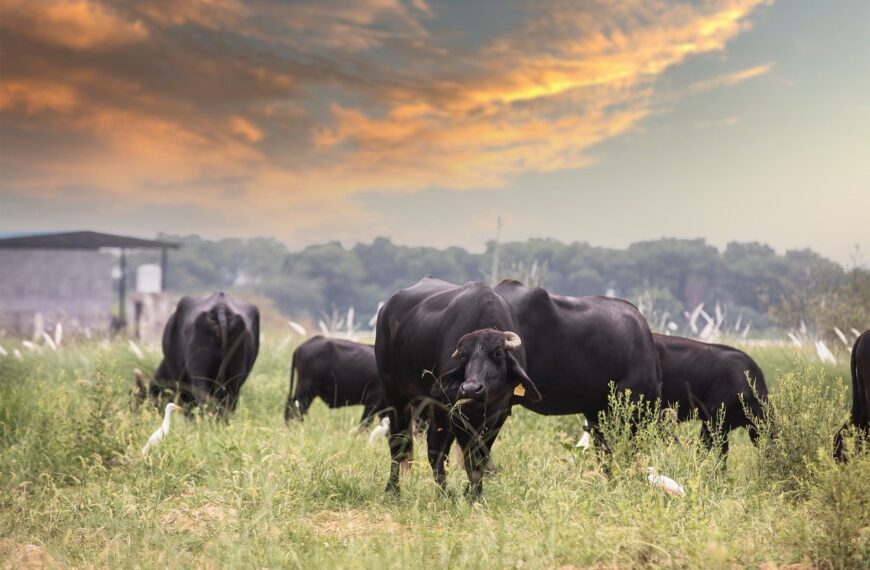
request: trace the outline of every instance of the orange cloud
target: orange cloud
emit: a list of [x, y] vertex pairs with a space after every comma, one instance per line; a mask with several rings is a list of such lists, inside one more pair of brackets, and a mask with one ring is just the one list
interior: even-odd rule
[[259, 143], [263, 138], [263, 132], [252, 123], [243, 117], [237, 116], [233, 116], [230, 122], [230, 129], [236, 134], [242, 137], [250, 143]]
[[127, 43], [145, 40], [148, 36], [148, 30], [140, 20], [126, 20], [110, 8], [101, 3], [88, 0], [43, 0], [36, 2], [29, 0], [1, 0], [0, 5], [0, 27], [12, 30], [29, 32], [37, 39], [64, 47], [76, 50], [101, 49]]
[[[593, 160], [584, 152], [595, 144], [631, 130], [651, 112], [651, 84], [661, 72], [695, 54], [719, 50], [747, 25], [745, 19], [763, 1], [755, 0], [732, 0], [695, 7], [664, 2], [628, 2], [609, 13], [609, 4], [599, 4], [594, 15], [556, 1], [530, 20], [524, 30], [489, 47], [466, 81], [443, 82], [433, 85], [437, 98], [407, 102], [411, 94], [376, 115], [339, 105], [332, 105], [333, 127], [315, 127], [313, 135], [317, 150], [340, 157], [342, 176], [376, 188], [416, 189], [433, 185], [458, 188], [502, 185], [512, 177], [527, 171], [550, 171], [587, 166]], [[715, 87], [733, 84], [768, 72], [770, 64], [716, 79]]]
[[77, 103], [76, 91], [67, 85], [43, 81], [34, 82], [10, 80], [0, 83], [0, 112], [18, 112], [27, 115], [35, 115], [47, 113], [67, 113], [73, 109]]
[[730, 87], [754, 78], [767, 74], [773, 69], [774, 65], [770, 64], [760, 65], [696, 82], [689, 86], [690, 92], [697, 93], [703, 92], [723, 87]]
[[[660, 0], [593, 1], [547, 0], [524, 6], [514, 29], [487, 29], [445, 12], [461, 8], [422, 0], [325, 0], [288, 3], [263, 0], [248, 4], [235, 0], [46, 1], [0, 0], [5, 80], [0, 85], [0, 136], [44, 136], [52, 152], [38, 153], [14, 146], [0, 163], [17, 167], [0, 191], [50, 195], [77, 188], [126, 200], [222, 209], [235, 218], [275, 217], [277, 211], [313, 210], [342, 223], [352, 218], [347, 196], [367, 190], [410, 192], [433, 186], [457, 189], [499, 186], [526, 172], [581, 168], [594, 162], [590, 147], [635, 129], [653, 112], [657, 80], [663, 72], [693, 56], [719, 50], [749, 26], [749, 16], [768, 0], [715, 0], [675, 2]], [[690, 90], [720, 88], [769, 72], [771, 63], [695, 84]]]

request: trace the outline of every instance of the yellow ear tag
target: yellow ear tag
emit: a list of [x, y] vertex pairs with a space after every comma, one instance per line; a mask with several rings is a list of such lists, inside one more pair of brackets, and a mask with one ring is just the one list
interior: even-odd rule
[[525, 396], [526, 391], [525, 390], [524, 386], [522, 384], [518, 384], [515, 388], [513, 394], [516, 396], [521, 397]]

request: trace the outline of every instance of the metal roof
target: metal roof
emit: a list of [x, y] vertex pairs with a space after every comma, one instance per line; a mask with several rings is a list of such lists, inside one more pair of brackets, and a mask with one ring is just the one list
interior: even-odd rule
[[132, 237], [88, 231], [32, 234], [23, 234], [12, 237], [0, 237], [0, 249], [7, 248], [32, 249], [87, 249], [112, 248], [149, 249], [178, 248], [179, 244], [171, 242], [143, 239]]

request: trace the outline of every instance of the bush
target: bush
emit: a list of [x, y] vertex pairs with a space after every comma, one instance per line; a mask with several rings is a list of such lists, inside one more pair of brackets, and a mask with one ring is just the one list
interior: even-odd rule
[[791, 371], [781, 374], [776, 383], [777, 389], [772, 391], [763, 406], [765, 419], [758, 421], [757, 426], [761, 437], [759, 447], [755, 454], [756, 480], [760, 482], [774, 482], [786, 491], [806, 494], [808, 486], [812, 486], [820, 457], [831, 456], [833, 449], [833, 437], [846, 420], [848, 407], [848, 388], [842, 378], [829, 379], [824, 369], [808, 365], [799, 360], [795, 360]]
[[870, 478], [870, 456], [866, 452], [853, 456], [850, 462], [842, 465], [834, 464], [828, 453], [822, 454], [811, 467], [811, 477], [814, 484], [807, 489], [809, 517], [820, 527], [810, 536], [809, 549], [815, 563], [823, 568], [866, 568], [870, 561], [870, 494], [867, 489]]

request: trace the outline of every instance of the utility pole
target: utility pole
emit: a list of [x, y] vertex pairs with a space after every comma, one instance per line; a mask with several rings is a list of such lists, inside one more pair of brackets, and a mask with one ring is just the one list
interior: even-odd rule
[[491, 275], [492, 282], [491, 286], [495, 287], [499, 282], [500, 246], [500, 237], [502, 226], [502, 218], [499, 216], [497, 220], [497, 229], [496, 238], [494, 243], [493, 260]]

